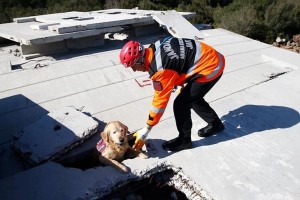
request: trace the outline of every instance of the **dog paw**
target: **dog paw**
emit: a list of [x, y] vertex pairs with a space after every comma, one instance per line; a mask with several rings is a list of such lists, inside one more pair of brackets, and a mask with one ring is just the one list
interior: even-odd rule
[[121, 169], [123, 173], [129, 173], [130, 172], [130, 168], [126, 166], [122, 166]]

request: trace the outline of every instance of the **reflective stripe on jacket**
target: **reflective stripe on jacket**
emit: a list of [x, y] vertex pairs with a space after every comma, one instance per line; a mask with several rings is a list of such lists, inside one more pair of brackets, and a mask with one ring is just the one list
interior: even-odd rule
[[158, 41], [149, 46], [151, 47], [154, 53], [153, 58], [150, 64], [149, 71], [150, 76], [153, 82], [154, 90], [155, 88], [152, 104], [147, 122], [147, 124], [154, 126], [158, 123], [165, 110], [174, 86], [180, 86], [192, 81], [201, 82], [208, 82], [220, 76], [223, 72], [225, 64], [224, 56], [208, 45], [204, 43], [189, 39], [177, 38], [169, 38], [167, 39]]

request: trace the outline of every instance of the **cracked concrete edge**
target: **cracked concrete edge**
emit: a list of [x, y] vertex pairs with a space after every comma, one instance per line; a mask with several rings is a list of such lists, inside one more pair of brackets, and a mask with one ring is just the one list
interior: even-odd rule
[[173, 180], [172, 183], [175, 188], [181, 191], [186, 195], [188, 199], [195, 200], [213, 200], [213, 198], [204, 190], [193, 181], [190, 177], [186, 176], [182, 170], [180, 169], [175, 175], [175, 177], [171, 180]]
[[[173, 164], [167, 161], [162, 162], [158, 162], [151, 165], [148, 165], [145, 169], [141, 170], [136, 170], [129, 174], [125, 174], [121, 176], [114, 180], [105, 178], [105, 181], [102, 180], [98, 182], [93, 186], [89, 188], [84, 197], [78, 198], [81, 200], [96, 199], [101, 198], [115, 191], [119, 188], [127, 184], [132, 181], [138, 181], [160, 172], [170, 169], [174, 171], [174, 177], [170, 180], [168, 184], [183, 192], [187, 197], [188, 199], [195, 200], [214, 200], [211, 196], [199, 186], [189, 177], [184, 174], [182, 168], [174, 166]], [[107, 184], [103, 185], [103, 183], [104, 182]]]

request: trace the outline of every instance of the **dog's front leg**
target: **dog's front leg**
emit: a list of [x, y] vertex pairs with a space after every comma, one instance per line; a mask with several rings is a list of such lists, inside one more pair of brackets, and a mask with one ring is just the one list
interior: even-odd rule
[[111, 159], [105, 158], [107, 157], [99, 156], [99, 158], [100, 162], [108, 166], [110, 166], [114, 167], [124, 173], [126, 173], [130, 172], [130, 169], [126, 166], [121, 163], [118, 162], [118, 161]]

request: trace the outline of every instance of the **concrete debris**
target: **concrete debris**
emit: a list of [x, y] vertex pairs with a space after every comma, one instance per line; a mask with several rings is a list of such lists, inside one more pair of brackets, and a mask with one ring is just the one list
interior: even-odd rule
[[197, 39], [203, 39], [204, 35], [194, 26], [177, 12], [173, 10], [174, 11], [167, 11], [163, 13], [165, 14], [157, 14], [152, 17], [165, 29], [173, 36], [176, 37], [186, 38]]
[[105, 39], [116, 40], [123, 40], [127, 39], [129, 35], [125, 33], [109, 33], [105, 34]]
[[[57, 13], [45, 15], [15, 18], [13, 23], [0, 24], [0, 39], [3, 38], [20, 43], [23, 58], [29, 59], [46, 55], [51, 55], [66, 52], [70, 50], [102, 46], [105, 44], [104, 35], [108, 33], [117, 33], [129, 28], [132, 28], [135, 36], [147, 35], [159, 31], [158, 26], [152, 16], [161, 13], [161, 11], [155, 11], [132, 9], [110, 9], [106, 10], [99, 10], [87, 12], [79, 12], [75, 11], [63, 13]], [[189, 18], [195, 16], [195, 13], [187, 12], [181, 12], [177, 15]]]
[[92, 135], [97, 132], [98, 124], [95, 120], [71, 107], [67, 107], [48, 114], [40, 119], [34, 123], [26, 127], [20, 132], [16, 136], [17, 139], [13, 142], [13, 147], [28, 163], [32, 165], [36, 165], [40, 164], [49, 160], [53, 160], [57, 158], [64, 153], [68, 152], [86, 139]]
[[273, 43], [273, 46], [279, 47], [285, 49], [298, 53], [300, 53], [300, 34], [296, 34], [298, 35], [294, 35], [292, 40], [288, 41], [287, 41], [284, 39], [282, 39], [279, 37], [276, 38], [276, 42]]
[[[151, 184], [155, 186], [157, 191], [156, 193], [163, 192], [163, 188], [167, 186], [170, 188], [175, 188], [168, 192], [169, 196], [173, 199], [178, 199], [183, 193], [185, 197], [184, 199], [197, 200], [213, 200], [213, 198], [209, 195], [194, 182], [190, 178], [185, 175], [182, 169], [175, 166], [167, 162], [163, 162], [161, 163], [156, 163], [156, 166], [149, 166], [147, 171], [139, 172], [135, 172], [135, 176], [129, 176], [122, 181], [114, 182], [114, 186], [110, 187], [94, 189], [92, 194], [86, 196], [82, 199], [98, 199], [102, 200], [107, 199], [122, 199], [126, 197], [126, 199], [143, 199], [143, 196], [147, 196], [147, 190], [153, 191], [149, 189], [149, 185]], [[153, 194], [152, 197], [160, 194]]]
[[173, 186], [177, 189], [183, 192], [188, 198], [188, 199], [195, 200], [212, 200], [212, 198], [202, 189], [194, 182], [183, 173], [181, 169], [180, 171], [177, 172], [168, 184]]
[[22, 55], [22, 54], [19, 49], [15, 48], [17, 49], [9, 49], [8, 53], [9, 52], [11, 54], [12, 54], [17, 57], [21, 57]]

